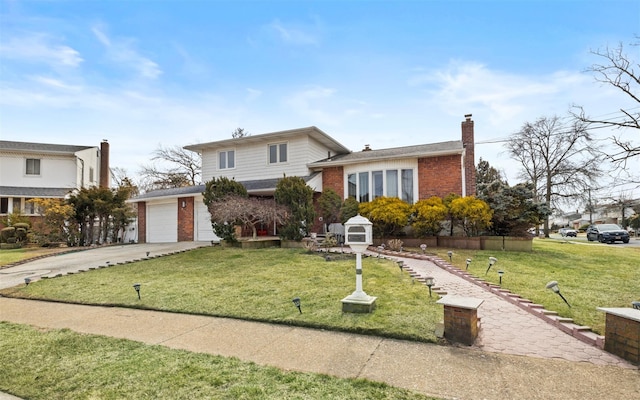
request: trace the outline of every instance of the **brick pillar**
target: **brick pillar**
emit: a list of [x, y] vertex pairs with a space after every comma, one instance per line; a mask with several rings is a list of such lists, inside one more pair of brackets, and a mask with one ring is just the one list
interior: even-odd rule
[[337, 167], [332, 167], [324, 168], [322, 172], [323, 190], [327, 189], [331, 189], [335, 191], [342, 199], [346, 198], [346, 195], [344, 187], [344, 171], [342, 165]]
[[606, 312], [605, 339], [604, 349], [609, 352], [627, 360], [637, 365], [640, 365], [640, 310], [628, 308], [599, 308], [597, 309]]
[[476, 182], [475, 163], [474, 144], [475, 146], [474, 137], [474, 122], [471, 118], [472, 114], [467, 114], [461, 125], [462, 131], [462, 140], [466, 155], [464, 160], [466, 189], [466, 196], [476, 195]]
[[138, 243], [146, 243], [146, 202], [137, 202], [138, 210]]
[[178, 241], [194, 241], [194, 197], [183, 197], [178, 199]]
[[476, 340], [478, 333], [478, 325], [477, 308], [482, 304], [483, 300], [470, 298], [450, 296], [446, 296], [436, 302], [444, 305], [444, 336], [452, 342], [456, 342], [471, 346]]
[[110, 188], [110, 171], [109, 167], [110, 163], [109, 159], [110, 151], [109, 143], [105, 140], [102, 140], [100, 148], [100, 161], [99, 182], [99, 186], [103, 188]]

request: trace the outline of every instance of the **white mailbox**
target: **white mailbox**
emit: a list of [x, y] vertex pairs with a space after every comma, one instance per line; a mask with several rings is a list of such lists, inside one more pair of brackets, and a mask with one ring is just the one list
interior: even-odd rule
[[356, 290], [350, 295], [342, 299], [343, 312], [358, 313], [369, 313], [373, 311], [375, 307], [376, 297], [370, 296], [363, 291], [362, 254], [366, 251], [368, 246], [373, 243], [372, 238], [372, 223], [366, 218], [359, 215], [351, 218], [344, 224], [345, 228], [345, 244], [349, 245], [356, 255]]
[[366, 218], [358, 214], [358, 215], [349, 219], [345, 224], [345, 244], [350, 246], [355, 252], [364, 252], [367, 248], [367, 247], [373, 243], [372, 238], [372, 223]]

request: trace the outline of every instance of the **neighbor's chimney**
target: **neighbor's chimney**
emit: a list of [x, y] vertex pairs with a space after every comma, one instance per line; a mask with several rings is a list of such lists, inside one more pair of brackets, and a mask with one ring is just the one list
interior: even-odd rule
[[476, 195], [476, 172], [475, 167], [474, 144], [474, 122], [471, 118], [473, 114], [465, 114], [465, 121], [461, 122], [462, 134], [462, 142], [465, 149], [465, 174], [466, 194], [467, 196]]
[[365, 144], [365, 146], [363, 150], [361, 151], [371, 151], [371, 149], [369, 144]]
[[110, 180], [109, 157], [109, 144], [107, 140], [103, 139], [100, 146], [100, 180], [99, 185], [103, 188], [110, 188]]

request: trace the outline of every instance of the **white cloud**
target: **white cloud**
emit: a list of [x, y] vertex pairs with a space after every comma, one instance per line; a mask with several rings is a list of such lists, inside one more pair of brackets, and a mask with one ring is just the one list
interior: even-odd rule
[[163, 73], [159, 65], [153, 61], [139, 54], [135, 49], [135, 41], [128, 39], [112, 38], [107, 35], [104, 27], [98, 26], [93, 26], [92, 31], [100, 43], [104, 45], [107, 50], [108, 57], [115, 62], [124, 67], [135, 70], [141, 76], [148, 79], [156, 79]]
[[73, 91], [78, 91], [82, 89], [79, 85], [72, 85], [67, 83], [62, 80], [43, 76], [34, 76], [30, 79], [33, 81], [41, 84], [48, 87], [58, 89]]
[[321, 124], [335, 125], [338, 121], [338, 115], [328, 111], [329, 105], [326, 100], [332, 99], [337, 90], [320, 86], [310, 86], [298, 92], [293, 93], [286, 97], [285, 104], [297, 113], [304, 117], [308, 118], [313, 121], [318, 121], [314, 124]]
[[53, 66], [78, 67], [84, 61], [78, 51], [68, 46], [55, 43], [56, 39], [45, 34], [37, 33], [32, 33], [25, 36], [12, 38], [0, 41], [0, 53], [3, 58], [11, 59], [21, 61], [49, 64]]
[[312, 33], [311, 30], [317, 30], [317, 26], [297, 27], [291, 26], [287, 26], [278, 20], [275, 20], [268, 25], [268, 29], [276, 33], [280, 40], [288, 44], [299, 45], [317, 45], [320, 41], [319, 33]]
[[251, 88], [247, 88], [246, 91], [247, 92], [246, 101], [250, 102], [255, 100], [259, 98], [262, 94], [262, 91], [255, 89]]

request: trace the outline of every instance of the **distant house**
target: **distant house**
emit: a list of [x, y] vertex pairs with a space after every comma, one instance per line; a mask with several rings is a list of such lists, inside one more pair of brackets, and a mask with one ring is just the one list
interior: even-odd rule
[[71, 191], [85, 187], [100, 186], [109, 187], [109, 145], [107, 141], [103, 141], [99, 146], [87, 146], [7, 141], [0, 140], [0, 215], [5, 215], [18, 211], [23, 214], [35, 218], [38, 214], [32, 204], [26, 201], [33, 198], [63, 198]]
[[[454, 193], [462, 196], [475, 195], [476, 189], [474, 150], [474, 124], [470, 115], [466, 115], [462, 125], [461, 139], [437, 143], [375, 150], [368, 145], [360, 152], [352, 152], [337, 141], [316, 127], [310, 127], [185, 146], [185, 149], [200, 153], [202, 157], [202, 174], [205, 180], [221, 177], [233, 179], [243, 184], [251, 196], [273, 196], [278, 180], [285, 176], [299, 176], [318, 194], [329, 187], [345, 198], [352, 196], [362, 203], [380, 196], [398, 197], [412, 204], [422, 199]], [[212, 230], [209, 213], [203, 202], [204, 185], [160, 190], [143, 194], [132, 200], [138, 207], [138, 242], [208, 241], [217, 239]], [[276, 234], [275, 227], [264, 227], [272, 234]], [[313, 225], [317, 227], [323, 225], [316, 220]]]

